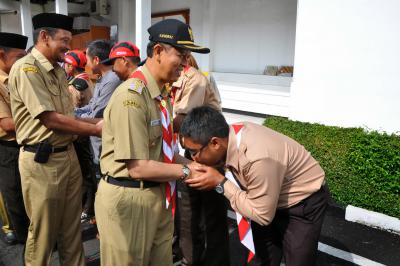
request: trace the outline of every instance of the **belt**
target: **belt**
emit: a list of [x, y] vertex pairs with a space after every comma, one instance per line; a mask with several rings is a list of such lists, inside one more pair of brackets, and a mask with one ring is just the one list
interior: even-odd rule
[[141, 181], [135, 180], [130, 177], [121, 177], [115, 178], [111, 176], [107, 175], [105, 175], [102, 177], [104, 181], [110, 184], [118, 186], [134, 188], [147, 188], [159, 186], [160, 184], [159, 182], [149, 181]]
[[[35, 145], [24, 145], [24, 151], [32, 152], [35, 153], [38, 147], [38, 144], [33, 144]], [[60, 147], [52, 147], [52, 149], [51, 153], [58, 153], [63, 152], [68, 150], [68, 146], [64, 146]]]
[[18, 148], [19, 146], [17, 142], [15, 141], [10, 141], [0, 140], [0, 145], [8, 147], [13, 147]]

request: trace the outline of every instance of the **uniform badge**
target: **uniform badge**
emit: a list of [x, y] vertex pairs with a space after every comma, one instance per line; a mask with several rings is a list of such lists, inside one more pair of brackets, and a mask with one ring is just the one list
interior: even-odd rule
[[124, 107], [132, 107], [139, 108], [141, 107], [140, 104], [133, 100], [124, 100], [123, 103]]
[[128, 89], [132, 91], [134, 91], [140, 94], [141, 94], [144, 87], [144, 86], [143, 82], [138, 79], [136, 79], [130, 84]]
[[166, 102], [163, 98], [161, 101], [161, 105], [164, 107], [166, 107]]
[[24, 67], [22, 70], [27, 73], [28, 72], [38, 73], [38, 68], [34, 66], [29, 66], [31, 67]]

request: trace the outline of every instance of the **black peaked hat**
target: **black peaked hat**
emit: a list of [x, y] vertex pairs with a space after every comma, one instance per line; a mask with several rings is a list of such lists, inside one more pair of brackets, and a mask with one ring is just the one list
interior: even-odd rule
[[42, 14], [35, 15], [32, 19], [33, 26], [34, 30], [45, 27], [56, 28], [66, 30], [71, 32], [73, 28], [73, 18], [65, 15], [53, 13], [40, 13]]
[[0, 33], [0, 46], [12, 48], [22, 49], [25, 50], [27, 45], [28, 37], [18, 34], [13, 33], [1, 32]]
[[83, 91], [87, 89], [88, 87], [88, 83], [85, 79], [81, 78], [75, 78], [69, 83], [73, 86], [79, 91]]
[[174, 19], [167, 19], [159, 22], [151, 26], [148, 30], [150, 35], [149, 40], [155, 42], [166, 43], [179, 48], [187, 49], [193, 52], [206, 54], [210, 52], [209, 48], [204, 47], [194, 44], [194, 40], [192, 30], [190, 26], [178, 20]]

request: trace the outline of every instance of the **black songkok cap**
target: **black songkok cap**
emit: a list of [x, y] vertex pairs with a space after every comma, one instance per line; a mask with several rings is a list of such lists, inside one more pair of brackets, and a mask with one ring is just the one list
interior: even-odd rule
[[71, 32], [73, 28], [73, 18], [65, 15], [53, 13], [40, 13], [42, 14], [35, 15], [32, 19], [33, 26], [34, 30], [45, 27], [61, 29], [66, 30]]
[[0, 46], [11, 48], [23, 49], [24, 50], [26, 49], [27, 41], [28, 41], [28, 37], [18, 34], [13, 33], [1, 32], [0, 33]]

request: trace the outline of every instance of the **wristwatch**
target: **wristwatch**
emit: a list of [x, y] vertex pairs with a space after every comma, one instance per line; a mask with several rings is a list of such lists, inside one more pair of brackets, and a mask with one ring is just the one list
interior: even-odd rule
[[226, 176], [223, 181], [215, 187], [215, 191], [220, 194], [224, 194], [224, 184], [227, 180]]
[[190, 168], [186, 165], [182, 165], [182, 170], [183, 174], [181, 178], [182, 181], [184, 181], [190, 176], [191, 172]]

